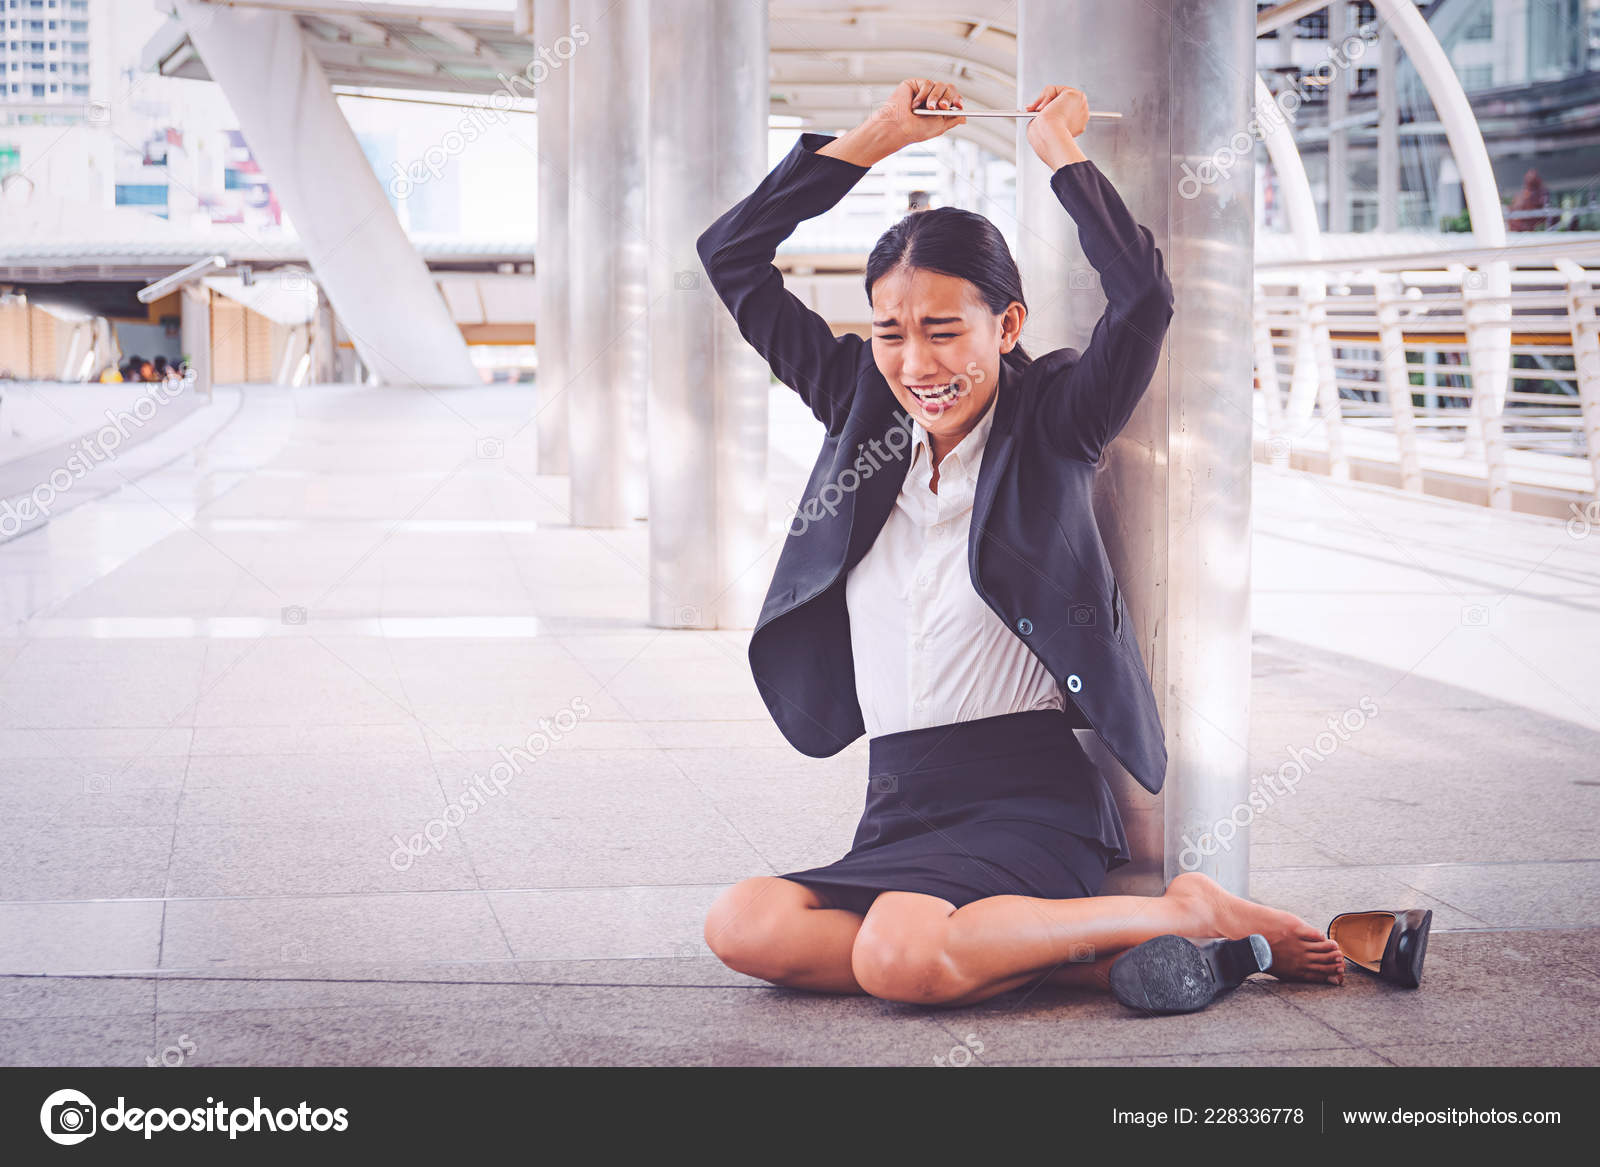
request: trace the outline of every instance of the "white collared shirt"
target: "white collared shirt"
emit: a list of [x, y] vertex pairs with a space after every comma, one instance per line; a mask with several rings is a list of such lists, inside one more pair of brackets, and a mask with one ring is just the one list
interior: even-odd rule
[[970, 524], [982, 457], [997, 408], [999, 385], [983, 417], [939, 465], [938, 491], [931, 490], [933, 463], [927, 432], [913, 416], [913, 459], [893, 510], [868, 551], [846, 577], [846, 598], [858, 696], [868, 737], [1033, 709], [1065, 708], [1061, 691], [1045, 666], [974, 590], [967, 562]]

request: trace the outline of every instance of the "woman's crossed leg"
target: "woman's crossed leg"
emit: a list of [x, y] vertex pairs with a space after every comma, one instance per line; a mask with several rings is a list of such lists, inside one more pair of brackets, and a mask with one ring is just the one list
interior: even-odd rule
[[1279, 979], [1339, 983], [1344, 962], [1335, 943], [1291, 913], [1233, 896], [1201, 872], [1175, 876], [1161, 896], [1103, 896], [1055, 900], [1012, 895], [989, 896], [958, 908], [938, 896], [896, 891], [880, 893], [866, 915], [831, 907], [810, 887], [779, 877], [754, 877], [733, 886], [714, 904], [704, 927], [707, 944], [730, 968], [785, 986], [837, 993], [867, 993], [885, 999], [932, 1005], [968, 1005], [1039, 979], [1063, 986], [1107, 990], [1110, 964], [1125, 950], [1160, 934], [1237, 939], [1256, 931], [1266, 936], [1274, 957], [1269, 974]]

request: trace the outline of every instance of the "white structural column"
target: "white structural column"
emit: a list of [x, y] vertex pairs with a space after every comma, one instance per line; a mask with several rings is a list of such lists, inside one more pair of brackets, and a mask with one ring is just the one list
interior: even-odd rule
[[1571, 260], [1563, 258], [1555, 260], [1555, 265], [1568, 284], [1567, 304], [1580, 404], [1585, 453], [1593, 475], [1594, 498], [1600, 501], [1600, 320], [1596, 316], [1596, 308], [1600, 301], [1591, 275], [1585, 268]]
[[80, 367], [86, 365], [85, 356], [89, 351], [92, 339], [92, 323], [89, 319], [71, 323], [66, 346], [57, 370], [57, 380], [65, 382], [84, 380], [88, 377], [80, 377]]
[[180, 311], [180, 340], [184, 358], [188, 361], [193, 373], [192, 391], [210, 396], [213, 388], [213, 370], [211, 292], [202, 282], [197, 280], [186, 284], [181, 288]]
[[1397, 445], [1402, 489], [1418, 494], [1423, 493], [1423, 479], [1415, 414], [1412, 401], [1413, 392], [1404, 341], [1401, 313], [1406, 304], [1400, 277], [1394, 273], [1369, 270], [1362, 277], [1374, 286], [1380, 331], [1379, 338], [1384, 389], [1389, 401]]
[[175, 0], [176, 10], [211, 75], [221, 87], [253, 152], [271, 178], [273, 189], [292, 220], [311, 265], [363, 361], [386, 384], [449, 385], [479, 383], [464, 342], [426, 268], [401, 227], [294, 16], [284, 11]]
[[1397, 73], [1399, 57], [1397, 41], [1392, 28], [1385, 24], [1380, 31], [1380, 50], [1378, 82], [1377, 178], [1377, 231], [1392, 232], [1398, 229], [1399, 179], [1398, 108]]
[[[1296, 112], [1276, 99], [1258, 74], [1254, 79], [1255, 117], [1266, 151], [1278, 178], [1287, 217], [1300, 254], [1309, 260], [1322, 257], [1322, 238], [1315, 201], [1301, 155], [1293, 138], [1288, 119]], [[1331, 343], [1325, 348], [1312, 320], [1322, 320], [1321, 329], [1325, 334], [1326, 276], [1314, 268], [1300, 276], [1301, 322], [1287, 342], [1291, 353], [1291, 390], [1279, 420], [1284, 427], [1281, 436], [1292, 442], [1298, 430], [1309, 423], [1314, 405], [1322, 396], [1319, 352], [1331, 350]], [[1330, 441], [1338, 439], [1336, 433], [1330, 432]]]
[[[1332, 71], [1328, 84], [1327, 105], [1328, 132], [1327, 153], [1327, 228], [1330, 233], [1345, 233], [1350, 230], [1348, 129], [1344, 124], [1349, 108], [1348, 100], [1350, 68], [1339, 68]], [[1340, 46], [1348, 34], [1350, 25], [1348, 0], [1334, 0], [1328, 7], [1328, 43], [1330, 47]]]
[[[1481, 247], [1505, 247], [1507, 240], [1501, 205], [1490, 159], [1473, 111], [1450, 61], [1412, 0], [1374, 0], [1380, 16], [1391, 26], [1428, 92], [1447, 137], [1470, 215], [1474, 241]], [[1510, 380], [1511, 354], [1510, 266], [1504, 259], [1483, 263], [1476, 276], [1463, 281], [1468, 351], [1472, 382], [1472, 444], [1482, 447], [1492, 508], [1510, 509], [1512, 496], [1504, 460], [1500, 420]]]
[[570, 134], [572, 71], [565, 63], [581, 49], [571, 33], [570, 0], [541, 0], [534, 8], [534, 41], [549, 67], [537, 85], [538, 211], [536, 267], [537, 306], [536, 337], [537, 361], [537, 442], [539, 474], [569, 474], [568, 411], [567, 388], [571, 373], [570, 226], [571, 165]]
[[645, 0], [571, 0], [571, 21], [580, 47], [566, 67], [572, 71], [570, 233], [571, 343], [567, 395], [569, 421], [571, 514], [576, 527], [621, 528], [643, 513], [646, 493], [642, 436], [638, 432], [649, 369], [649, 312], [646, 249], [648, 110], [649, 17]]
[[695, 243], [717, 214], [746, 197], [767, 172], [768, 52], [766, 5], [740, 0], [657, 0], [651, 6], [651, 93], [672, 95], [671, 100], [652, 102], [649, 217], [650, 321], [649, 436], [651, 624], [664, 627], [753, 627], [771, 574], [765, 563], [768, 371], [706, 281]]
[[[1083, 136], [1082, 149], [1110, 179], [1136, 219], [1153, 231], [1177, 298], [1164, 361], [1122, 435], [1111, 444], [1096, 483], [1096, 512], [1111, 561], [1139, 635], [1164, 723], [1170, 762], [1164, 792], [1154, 799], [1127, 776], [1092, 736], [1083, 743], [1105, 770], [1122, 811], [1135, 861], [1110, 877], [1105, 890], [1153, 894], [1181, 870], [1203, 870], [1237, 893], [1247, 890], [1248, 835], [1230, 819], [1250, 794], [1247, 750], [1250, 684], [1250, 551], [1252, 346], [1238, 341], [1251, 334], [1253, 269], [1253, 140], [1249, 132], [1256, 28], [1252, 6], [1231, 4], [1107, 4], [1093, 0], [1021, 0], [1018, 27], [1019, 102], [1026, 103], [1047, 83], [1070, 84], [1085, 90], [1093, 107], [1123, 112], [1114, 128], [1095, 123]], [[1089, 269], [1073, 227], [1018, 127], [1018, 251], [1032, 314], [1022, 340], [1034, 355], [1065, 345], [1082, 348], [1105, 304], [1093, 280], [1071, 277]], [[1194, 172], [1220, 150], [1232, 151], [1232, 164], [1195, 190], [1180, 182], [1183, 163]]]

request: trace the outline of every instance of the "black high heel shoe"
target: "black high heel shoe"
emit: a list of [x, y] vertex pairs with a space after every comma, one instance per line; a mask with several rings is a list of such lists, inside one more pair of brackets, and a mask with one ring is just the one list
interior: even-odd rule
[[1431, 909], [1410, 909], [1398, 911], [1379, 910], [1341, 913], [1335, 916], [1326, 930], [1327, 937], [1334, 940], [1347, 960], [1387, 981], [1409, 988], [1419, 987], [1432, 917]]
[[1154, 1013], [1186, 1013], [1202, 1009], [1221, 993], [1234, 989], [1249, 976], [1269, 969], [1272, 957], [1269, 944], [1260, 933], [1236, 940], [1218, 939], [1197, 945], [1182, 937], [1170, 934], [1158, 936], [1128, 950], [1113, 962], [1109, 977], [1113, 993], [1123, 1005]]

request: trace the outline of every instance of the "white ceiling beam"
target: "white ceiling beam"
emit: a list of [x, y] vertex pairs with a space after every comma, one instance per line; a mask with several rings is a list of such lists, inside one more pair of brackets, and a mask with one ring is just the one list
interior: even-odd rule
[[342, 13], [316, 12], [315, 18], [344, 29], [353, 42], [388, 46], [390, 39], [389, 31], [384, 27], [361, 17]]

